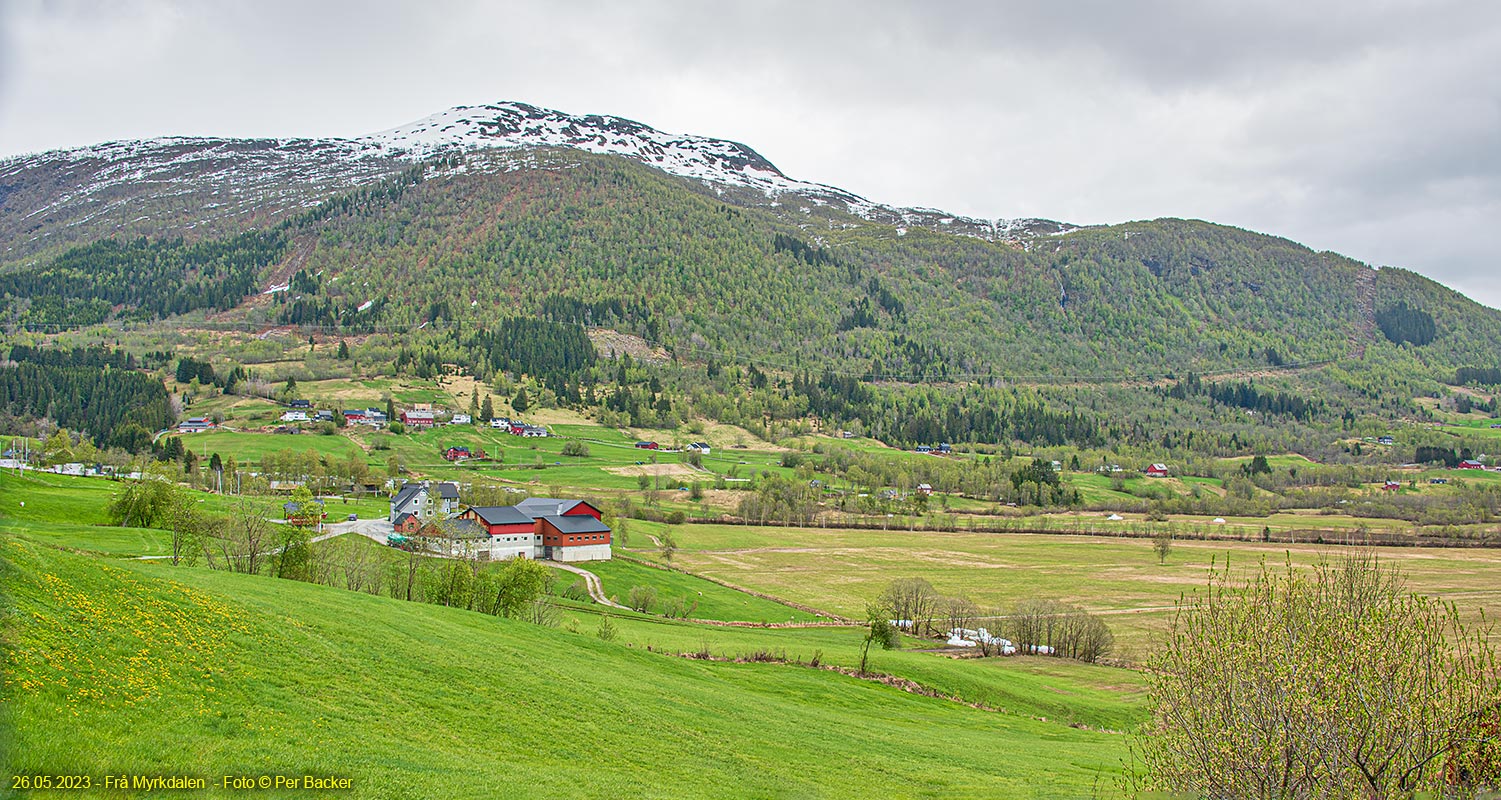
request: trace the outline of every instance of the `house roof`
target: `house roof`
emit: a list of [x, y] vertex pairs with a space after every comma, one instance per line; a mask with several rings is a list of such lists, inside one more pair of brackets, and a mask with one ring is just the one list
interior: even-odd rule
[[409, 502], [419, 494], [427, 489], [420, 484], [405, 484], [399, 491], [392, 502], [393, 507], [399, 508]]
[[488, 525], [515, 524], [530, 523], [535, 519], [515, 506], [493, 506], [489, 507], [470, 507], [475, 514]]
[[449, 482], [438, 483], [438, 491], [440, 498], [457, 500], [459, 496], [458, 488], [456, 484]]
[[405, 512], [401, 512], [393, 522], [394, 527], [402, 525], [405, 521], [414, 517], [411, 513]]
[[591, 516], [574, 516], [547, 515], [539, 517], [562, 533], [610, 533], [610, 528], [601, 521], [595, 519]]
[[564, 515], [585, 501], [578, 500], [567, 500], [552, 498], [529, 498], [518, 503], [515, 507], [533, 519], [544, 516], [557, 515]]
[[477, 520], [460, 518], [452, 518], [444, 521], [436, 526], [443, 535], [452, 538], [477, 538], [488, 536], [488, 532]]

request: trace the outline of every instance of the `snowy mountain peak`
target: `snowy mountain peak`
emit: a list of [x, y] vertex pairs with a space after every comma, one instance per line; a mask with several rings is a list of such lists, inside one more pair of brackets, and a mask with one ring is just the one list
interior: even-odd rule
[[[721, 139], [664, 132], [633, 120], [607, 115], [574, 115], [517, 102], [455, 107], [389, 130], [354, 139], [252, 139], [173, 137], [117, 142], [0, 159], [0, 260], [70, 243], [96, 228], [112, 235], [162, 234], [165, 219], [184, 219], [184, 229], [236, 230], [248, 220], [313, 206], [334, 193], [381, 180], [405, 164], [451, 153], [554, 147], [628, 158], [673, 175], [699, 182], [730, 202], [778, 207], [826, 225], [851, 223], [812, 219], [831, 209], [895, 227], [896, 236], [920, 228], [1030, 247], [1042, 237], [1063, 233], [1074, 228], [1045, 220], [975, 219], [933, 210], [882, 205], [833, 186], [791, 179], [749, 146]], [[528, 168], [528, 159], [503, 156], [511, 168]], [[184, 202], [196, 208], [194, 216], [182, 216]]]
[[380, 146], [392, 154], [418, 158], [442, 152], [488, 148], [567, 147], [600, 154], [627, 156], [675, 175], [761, 189], [773, 193], [796, 187], [775, 166], [746, 145], [714, 138], [666, 133], [632, 120], [606, 115], [573, 115], [513, 101], [486, 105], [456, 107], [396, 128], [361, 138], [359, 142]]

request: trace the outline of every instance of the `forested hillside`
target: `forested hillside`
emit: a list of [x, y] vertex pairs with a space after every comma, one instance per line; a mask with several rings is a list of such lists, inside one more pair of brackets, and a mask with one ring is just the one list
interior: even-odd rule
[[[554, 148], [448, 153], [308, 205], [307, 192], [273, 201], [239, 227], [220, 215], [197, 231], [175, 212], [161, 235], [98, 238], [46, 256], [8, 256], [0, 275], [0, 319], [14, 332], [49, 334], [106, 323], [263, 332], [275, 326], [313, 336], [375, 336], [361, 360], [403, 374], [430, 377], [454, 368], [510, 386], [529, 381], [559, 404], [595, 409], [618, 423], [670, 426], [695, 415], [755, 427], [807, 415], [854, 424], [893, 444], [932, 441], [1177, 447], [1224, 454], [1258, 448], [1330, 446], [1314, 429], [1354, 425], [1361, 416], [1423, 417], [1414, 399], [1501, 369], [1501, 314], [1404, 269], [1376, 269], [1279, 238], [1199, 221], [1168, 219], [1080, 229], [1040, 227], [1007, 240], [927, 214], [882, 223], [793, 193], [768, 206], [749, 192], [667, 174], [630, 158]], [[636, 337], [668, 358], [666, 365], [612, 364], [613, 349], [595, 350], [585, 332], [599, 328]], [[11, 397], [11, 414], [45, 414], [40, 398]], [[298, 169], [309, 169], [317, 150], [301, 149]], [[10, 196], [0, 214], [20, 213]], [[115, 423], [95, 427], [106, 441]]]
[[[992, 381], [1002, 378], [1103, 379], [1264, 368], [1349, 358], [1373, 347], [1444, 372], [1480, 363], [1501, 344], [1501, 315], [1409, 272], [1380, 270], [1276, 238], [1199, 222], [1164, 219], [1039, 237], [1025, 250], [1009, 243], [881, 225], [824, 209], [816, 221], [798, 209], [731, 206], [696, 184], [617, 158], [550, 150], [536, 155], [533, 168], [492, 172], [484, 154], [434, 165], [333, 200], [256, 238], [244, 236], [186, 245], [170, 240], [103, 241], [4, 276], [11, 320], [25, 324], [91, 324], [109, 316], [167, 316], [198, 308], [225, 310], [280, 283], [288, 288], [222, 319], [361, 330], [412, 329], [424, 323], [480, 329], [498, 318], [524, 316], [628, 331], [693, 360], [749, 361], [899, 381]], [[1431, 317], [1433, 334], [1404, 338], [1377, 324], [1395, 309], [1405, 325]]]

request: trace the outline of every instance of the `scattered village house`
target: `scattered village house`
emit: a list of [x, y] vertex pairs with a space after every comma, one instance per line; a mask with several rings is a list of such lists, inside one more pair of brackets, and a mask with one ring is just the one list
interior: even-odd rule
[[445, 517], [457, 511], [459, 499], [458, 487], [452, 483], [445, 482], [434, 485], [428, 483], [403, 485], [393, 498], [390, 504], [389, 520], [394, 524], [401, 514], [409, 514], [423, 521], [438, 517]]
[[385, 413], [377, 409], [369, 408], [361, 410], [347, 410], [343, 412], [347, 424], [362, 424], [377, 428], [384, 427], [388, 420]]
[[327, 517], [324, 504], [321, 500], [314, 499], [308, 503], [305, 510], [298, 502], [288, 502], [283, 505], [284, 519], [295, 524], [313, 524], [320, 523]]
[[1146, 477], [1167, 477], [1169, 473], [1167, 465], [1159, 463], [1154, 463], [1149, 466], [1145, 473]]
[[393, 528], [396, 533], [407, 535], [414, 535], [422, 528], [422, 520], [413, 513], [402, 512], [392, 520]]
[[416, 427], [433, 427], [436, 422], [436, 416], [433, 410], [423, 404], [412, 409], [404, 410], [401, 414], [401, 421], [406, 425]]
[[1458, 469], [1479, 470], [1484, 470], [1485, 467], [1482, 461], [1470, 459], [1459, 462]]

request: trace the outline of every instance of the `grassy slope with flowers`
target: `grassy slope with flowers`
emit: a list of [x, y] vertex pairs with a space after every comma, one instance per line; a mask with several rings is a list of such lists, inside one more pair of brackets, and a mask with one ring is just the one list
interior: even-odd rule
[[703, 662], [665, 656], [578, 633], [299, 583], [70, 553], [16, 535], [0, 535], [4, 599], [6, 775], [37, 771], [102, 775], [119, 771], [205, 775], [314, 772], [354, 777], [356, 797], [430, 797], [805, 796], [1089, 796], [1119, 769], [1124, 737], [1013, 714], [988, 712], [825, 671], [777, 665]]

